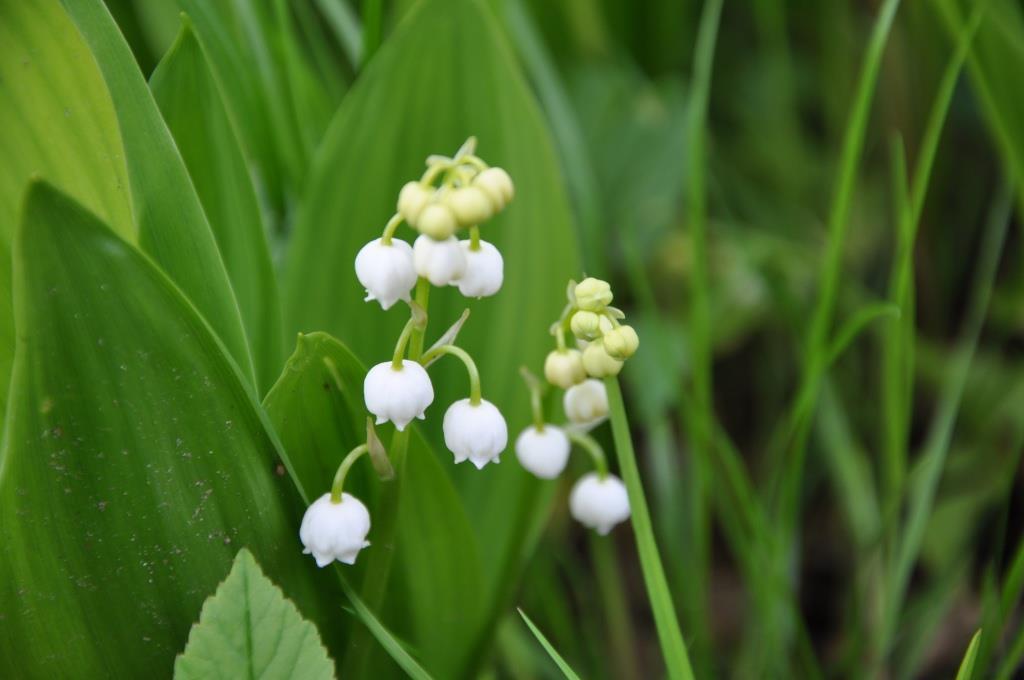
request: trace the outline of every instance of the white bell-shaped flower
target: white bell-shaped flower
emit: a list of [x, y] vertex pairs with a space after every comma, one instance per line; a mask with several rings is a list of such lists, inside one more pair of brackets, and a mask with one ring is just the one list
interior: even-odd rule
[[467, 297], [479, 298], [494, 295], [500, 290], [503, 280], [503, 259], [497, 248], [491, 243], [480, 240], [478, 250], [471, 249], [471, 240], [463, 240], [458, 243], [464, 255], [466, 264], [464, 272], [460, 278], [451, 285], [457, 285], [461, 294]]
[[358, 279], [367, 292], [366, 301], [377, 300], [385, 311], [399, 300], [410, 300], [410, 290], [416, 285], [417, 276], [413, 260], [413, 249], [406, 241], [393, 238], [390, 244], [384, 244], [382, 239], [377, 239], [368, 243], [361, 248], [355, 259], [355, 269]]
[[439, 241], [425, 235], [420, 235], [413, 244], [413, 261], [416, 274], [426, 278], [435, 286], [445, 286], [457, 281], [462, 277], [466, 269], [466, 257], [456, 238], [450, 237]]
[[366, 538], [371, 526], [369, 513], [362, 501], [347, 493], [342, 493], [341, 502], [333, 503], [329, 492], [313, 502], [305, 512], [299, 531], [300, 539], [304, 547], [303, 554], [312, 554], [318, 566], [323, 567], [336, 560], [353, 565], [360, 550], [370, 545]]
[[499, 462], [499, 456], [507, 445], [508, 433], [505, 419], [495, 405], [485, 400], [475, 405], [468, 399], [463, 399], [453, 403], [446, 412], [443, 421], [443, 429], [445, 444], [454, 455], [455, 464], [469, 460], [480, 470], [489, 462]]
[[521, 432], [515, 443], [515, 449], [518, 460], [527, 471], [542, 479], [554, 479], [565, 469], [570, 453], [570, 442], [565, 432], [559, 427], [546, 423], [541, 430], [532, 425]]
[[377, 425], [391, 420], [400, 432], [415, 418], [424, 419], [425, 409], [433, 402], [434, 392], [428, 373], [417, 361], [403, 360], [401, 369], [394, 368], [391, 361], [380, 363], [371, 368], [364, 380], [364, 398], [367, 410], [375, 415]]
[[593, 426], [608, 416], [609, 411], [607, 392], [603, 382], [595, 379], [588, 379], [569, 388], [565, 393], [563, 400], [563, 408], [568, 419], [574, 424], [584, 426]]
[[616, 476], [608, 474], [602, 480], [597, 473], [592, 472], [585, 475], [578, 480], [572, 489], [569, 500], [570, 511], [573, 517], [586, 526], [594, 529], [601, 535], [607, 534], [615, 525], [628, 519], [631, 513], [627, 490], [622, 481]]

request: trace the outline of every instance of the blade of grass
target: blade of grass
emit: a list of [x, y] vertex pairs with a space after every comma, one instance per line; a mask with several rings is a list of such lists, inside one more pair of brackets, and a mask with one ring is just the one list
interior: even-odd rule
[[955, 680], [971, 680], [974, 675], [974, 669], [982, 634], [980, 628], [972, 638], [963, 658]]
[[648, 595], [653, 612], [661, 650], [664, 657], [669, 677], [693, 680], [694, 676], [666, 580], [656, 542], [636, 459], [620, 387], [616, 377], [607, 377], [604, 381], [608, 395], [609, 412], [620, 470], [627, 489], [632, 513], [632, 519], [641, 566]]
[[997, 269], [1011, 214], [1013, 193], [1009, 184], [1004, 184], [994, 202], [985, 230], [967, 313], [957, 348], [949, 370], [941, 399], [925, 442], [921, 459], [908, 489], [907, 518], [901, 529], [897, 549], [891, 566], [880, 650], [884, 658], [891, 646], [896, 632], [912, 569], [919, 553], [945, 462], [969, 370], [985, 319]]
[[358, 65], [363, 51], [363, 41], [361, 24], [358, 17], [345, 0], [315, 0], [327, 24], [332, 30], [350, 64], [354, 67]]
[[854, 103], [844, 135], [838, 174], [828, 221], [828, 236], [818, 285], [819, 295], [811, 320], [805, 349], [801, 384], [785, 425], [787, 434], [782, 450], [784, 456], [778, 488], [778, 512], [784, 545], [790, 542], [794, 531], [808, 435], [821, 377], [827, 365], [827, 355], [842, 270], [842, 261], [851, 205], [874, 93], [884, 50], [900, 0], [886, 0], [879, 11], [864, 58]]
[[713, 432], [713, 383], [708, 261], [706, 188], [705, 183], [707, 118], [714, 54], [723, 0], [707, 0], [704, 4], [697, 35], [687, 120], [688, 154], [688, 217], [692, 254], [691, 262], [689, 331], [695, 413], [684, 421], [693, 426], [690, 433], [694, 480], [691, 488], [692, 558], [689, 562], [685, 605], [683, 610], [686, 614], [697, 666], [704, 676], [709, 653], [708, 627], [710, 604], [708, 600], [711, 541], [711, 522], [709, 497]]
[[568, 680], [579, 680], [579, 677], [546, 638], [525, 613], [522, 609], [517, 609], [518, 612], [532, 633], [561, 671]]

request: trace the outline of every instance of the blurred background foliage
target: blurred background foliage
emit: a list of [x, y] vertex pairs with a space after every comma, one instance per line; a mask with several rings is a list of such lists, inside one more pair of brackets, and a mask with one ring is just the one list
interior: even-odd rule
[[[314, 0], [106, 0], [146, 79], [172, 46], [187, 12], [223, 106], [253, 185], [245, 207], [212, 208], [199, 178], [175, 122], [188, 115], [150, 81], [212, 223], [249, 333], [261, 305], [240, 292], [230, 258], [215, 221], [237, 210], [262, 223], [283, 300], [283, 335], [269, 331], [252, 353], [261, 397], [279, 372], [293, 331], [330, 331], [350, 345], [363, 363], [377, 361], [401, 321], [352, 311], [360, 298], [350, 267], [356, 248], [380, 228], [392, 208], [385, 200], [430, 152], [450, 152], [468, 133], [480, 136], [482, 157], [511, 169], [522, 201], [518, 218], [498, 225], [512, 292], [533, 337], [515, 337], [516, 310], [507, 305], [471, 318], [467, 344], [485, 358], [484, 374], [515, 430], [526, 423], [526, 399], [513, 370], [524, 359], [537, 365], [546, 345], [541, 320], [555, 315], [563, 280], [581, 271], [608, 278], [644, 342], [623, 376], [659, 540], [698, 677], [952, 677], [974, 630], [984, 628], [976, 669], [980, 674], [1011, 678], [1024, 657], [1024, 625], [1018, 608], [1024, 583], [1024, 480], [1021, 475], [1024, 305], [1021, 218], [1024, 195], [1024, 8], [1014, 0], [922, 0], [899, 5], [881, 61], [841, 252], [835, 328], [881, 301], [895, 303], [857, 329], [813, 392], [806, 456], [799, 461], [798, 522], [790, 529], [776, 509], [793, 402], [803, 383], [809, 327], [826, 262], [829, 216], [872, 26], [890, 4], [872, 0], [725, 2], [717, 21], [702, 154], [694, 157], [695, 54], [705, 3], [683, 0], [508, 0], [443, 2]], [[479, 541], [481, 610], [454, 657], [419, 651], [447, 676], [473, 667], [492, 677], [556, 677], [557, 671], [510, 606], [518, 604], [583, 677], [652, 678], [663, 671], [630, 531], [599, 538], [567, 519], [567, 482], [538, 486], [506, 460], [499, 482], [482, 485], [438, 454], [465, 505], [465, 518]], [[900, 236], [933, 109], [948, 73], [956, 79], [913, 239]], [[706, 295], [713, 388], [709, 408], [700, 405], [701, 354], [691, 321], [694, 299]], [[427, 621], [401, 623], [403, 597], [431, 587], [406, 583], [384, 618], [404, 633], [440, 646]], [[707, 215], [706, 286], [694, 291], [694, 214]], [[891, 282], [902, 252], [913, 256], [908, 296], [892, 299]], [[692, 203], [695, 167], [706, 189], [706, 210]], [[955, 68], [957, 44], [971, 45], [962, 74]], [[458, 312], [453, 299], [437, 307], [441, 318]], [[410, 551], [411, 559], [432, 559], [427, 546]], [[441, 597], [429, 607], [459, 606]], [[909, 539], [921, 519], [919, 546]], [[102, 216], [119, 225], [115, 207]]]

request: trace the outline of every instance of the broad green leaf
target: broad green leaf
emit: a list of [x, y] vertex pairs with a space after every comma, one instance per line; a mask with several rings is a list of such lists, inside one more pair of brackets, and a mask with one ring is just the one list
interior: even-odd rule
[[186, 20], [176, 41], [151, 76], [151, 89], [185, 162], [194, 185], [207, 215], [235, 292], [256, 368], [257, 384], [261, 394], [269, 388], [279, 373], [284, 354], [279, 296], [267, 246], [266, 235], [256, 195], [233, 127], [224, 107], [220, 86], [214, 79], [190, 23]]
[[[360, 563], [373, 565], [372, 551], [394, 551], [396, 568], [390, 578], [406, 596], [402, 601], [393, 601], [400, 618], [393, 623], [407, 626], [424, 665], [441, 678], [456, 675], [470, 652], [469, 644], [451, 644], [451, 640], [471, 640], [481, 625], [482, 572], [476, 540], [455, 489], [432, 451], [415, 432], [399, 478], [386, 484], [399, 485], [397, 535], [393, 545], [380, 541], [378, 520], [387, 510], [378, 505], [395, 495], [377, 494], [369, 459], [355, 467], [348, 480], [355, 483], [356, 495], [367, 501], [378, 533], [371, 529], [371, 545], [360, 558]], [[335, 471], [347, 451], [365, 441], [365, 412], [361, 388], [366, 370], [344, 345], [323, 332], [300, 335], [295, 352], [263, 404], [289, 454], [296, 477], [310, 499], [328, 490]]]
[[177, 5], [189, 15], [215, 75], [222, 88], [227, 108], [237, 128], [246, 156], [255, 165], [257, 186], [272, 213], [270, 224], [276, 229], [286, 227], [291, 209], [301, 193], [312, 155], [344, 91], [341, 73], [333, 64], [315, 68], [307, 52], [318, 44], [317, 36], [300, 36], [292, 20], [289, 3], [279, 0], [256, 2], [248, 0], [227, 0], [216, 2], [177, 0]]
[[0, 155], [4, 159], [0, 166], [0, 409], [5, 410], [14, 343], [10, 288], [10, 246], [25, 188], [32, 176], [45, 176], [101, 217], [127, 241], [135, 238], [123, 149], [113, 108], [96, 65], [78, 31], [57, 2], [26, 2], [0, 1]]
[[249, 546], [271, 576], [318, 626], [330, 644], [338, 644], [330, 623], [342, 599], [336, 581], [300, 554], [296, 490], [286, 476], [276, 473], [282, 455], [251, 390], [215, 335], [174, 285], [150, 261], [70, 199], [45, 183], [32, 184], [14, 246], [14, 279], [17, 340], [7, 429], [0, 461], [0, 618], [0, 677], [141, 677], [170, 669], [207, 594], [214, 590], [240, 546]]
[[[496, 297], [468, 302], [453, 288], [431, 292], [428, 346], [468, 305], [473, 311], [458, 340], [479, 362], [485, 398], [494, 401], [507, 416], [512, 437], [529, 422], [528, 396], [518, 376], [519, 365], [539, 366], [552, 343], [547, 329], [561, 309], [566, 281], [580, 272], [563, 180], [542, 117], [489, 10], [476, 0], [428, 1], [417, 4], [377, 54], [349, 94], [327, 132], [310, 177], [286, 263], [285, 297], [286, 323], [295, 331], [323, 329], [343, 339], [361, 359], [373, 364], [387, 357], [405, 319], [401, 307], [383, 313], [377, 304], [366, 304], [351, 266], [358, 248], [379, 235], [393, 210], [402, 183], [420, 176], [428, 154], [454, 152], [469, 135], [477, 135], [481, 157], [508, 170], [517, 184], [516, 198], [504, 213], [482, 227], [483, 239], [496, 243], [505, 258], [505, 284]], [[489, 593], [514, 586], [531, 515], [544, 508], [537, 501], [538, 487], [507, 452], [501, 463], [481, 471], [444, 464], [456, 480], [482, 548], [484, 578]], [[424, 426], [429, 441], [441, 451], [440, 424], [445, 407], [466, 395], [466, 378], [459, 364], [449, 359], [432, 367], [437, 394]], [[403, 228], [400, 238], [415, 236]]]
[[251, 553], [244, 548], [238, 552], [228, 575], [203, 605], [197, 625], [192, 626], [185, 651], [175, 659], [174, 676], [176, 680], [209, 680], [220, 678], [227, 680], [242, 677], [270, 680], [294, 678], [313, 680], [335, 678], [334, 667], [314, 625], [303, 618], [296, 608], [264, 574]]
[[124, 145], [132, 207], [141, 248], [152, 257], [189, 298], [215, 330], [249, 379], [253, 380], [253, 367], [236, 301], [214, 237], [181, 157], [126, 43], [109, 13], [100, 0], [64, 1], [65, 8], [89, 46], [111, 97]]

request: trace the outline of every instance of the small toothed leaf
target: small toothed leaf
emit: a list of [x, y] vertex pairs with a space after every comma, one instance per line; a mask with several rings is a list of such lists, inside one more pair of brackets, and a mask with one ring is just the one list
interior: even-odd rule
[[176, 658], [174, 673], [175, 680], [257, 677], [272, 680], [278, 678], [331, 679], [335, 677], [334, 667], [314, 625], [302, 617], [292, 602], [285, 598], [281, 590], [264, 575], [251, 553], [244, 548], [238, 552], [228, 576], [203, 605], [198, 624], [193, 626], [184, 652]]

